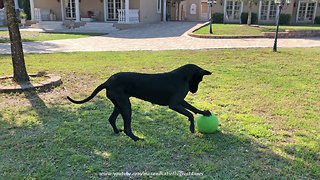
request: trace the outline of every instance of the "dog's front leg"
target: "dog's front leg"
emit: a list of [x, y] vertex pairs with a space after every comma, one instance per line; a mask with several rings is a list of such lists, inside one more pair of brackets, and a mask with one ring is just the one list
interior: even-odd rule
[[190, 122], [190, 129], [191, 133], [194, 133], [195, 129], [194, 122], [194, 118], [192, 114], [181, 105], [179, 104], [171, 104], [173, 105], [169, 105], [169, 108], [183, 115], [187, 116]]
[[208, 110], [202, 111], [192, 106], [192, 105], [185, 101], [183, 101], [182, 105], [184, 106], [182, 107], [186, 107], [185, 108], [190, 110], [196, 114], [201, 114], [205, 116], [210, 116], [211, 114], [212, 113]]

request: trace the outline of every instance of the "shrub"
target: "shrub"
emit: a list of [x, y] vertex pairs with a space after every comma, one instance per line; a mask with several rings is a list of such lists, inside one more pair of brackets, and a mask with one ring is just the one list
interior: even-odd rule
[[224, 14], [222, 13], [214, 13], [213, 18], [213, 22], [216, 23], [223, 23], [224, 21]]
[[27, 20], [31, 20], [30, 4], [29, 0], [22, 0], [22, 8], [24, 12], [25, 13], [26, 13]]
[[290, 25], [291, 15], [289, 14], [282, 14], [281, 13], [280, 18], [279, 24], [282, 25]]
[[320, 16], [317, 16], [314, 21], [316, 25], [317, 24], [320, 24]]
[[[241, 14], [241, 24], [247, 24], [248, 17], [248, 13], [246, 12], [245, 12]], [[258, 17], [256, 13], [251, 13], [251, 24], [256, 24], [258, 19]]]

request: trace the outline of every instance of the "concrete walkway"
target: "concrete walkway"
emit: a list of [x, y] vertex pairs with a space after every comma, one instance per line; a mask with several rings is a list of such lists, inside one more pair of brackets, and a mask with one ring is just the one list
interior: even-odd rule
[[[260, 38], [262, 39], [206, 39], [194, 38], [187, 35], [187, 31], [200, 25], [198, 22], [165, 22], [167, 23], [150, 24], [140, 27], [127, 30], [116, 31], [105, 36], [91, 37], [75, 39], [57, 40], [37, 42], [27, 42], [23, 43], [25, 53], [39, 53], [62, 52], [87, 51], [121, 51], [144, 50], [163, 50], [186, 49], [201, 49], [224, 48], [272, 48], [275, 39]], [[278, 47], [320, 47], [320, 37], [315, 37], [313, 38], [303, 38], [281, 39], [278, 40]], [[0, 54], [6, 54], [10, 53], [10, 43], [0, 44]]]

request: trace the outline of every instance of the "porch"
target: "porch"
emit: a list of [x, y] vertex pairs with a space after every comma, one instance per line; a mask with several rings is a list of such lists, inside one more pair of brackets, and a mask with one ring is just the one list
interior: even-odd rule
[[139, 9], [130, 8], [134, 3], [130, 4], [130, 0], [98, 0], [93, 2], [90, 0], [60, 0], [47, 2], [39, 0], [30, 0], [31, 20], [34, 21], [61, 21], [84, 22], [116, 22], [120, 24], [135, 24], [140, 22], [139, 17]]

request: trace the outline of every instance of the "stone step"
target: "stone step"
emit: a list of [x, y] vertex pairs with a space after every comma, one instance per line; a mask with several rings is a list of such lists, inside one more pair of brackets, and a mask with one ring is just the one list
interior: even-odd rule
[[71, 32], [80, 32], [99, 33], [106, 33], [113, 32], [118, 30], [117, 28], [113, 27], [113, 23], [92, 22], [86, 22], [84, 26], [82, 26], [72, 29], [67, 28], [61, 21], [41, 21], [39, 22], [30, 26], [33, 28], [42, 29], [46, 31], [52, 31]]

